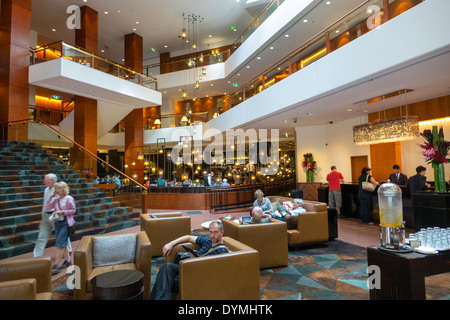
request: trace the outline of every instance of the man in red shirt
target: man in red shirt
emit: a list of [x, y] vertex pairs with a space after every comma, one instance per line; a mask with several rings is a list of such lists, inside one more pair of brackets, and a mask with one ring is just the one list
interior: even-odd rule
[[337, 208], [336, 209], [338, 213], [338, 218], [342, 218], [342, 216], [340, 212], [340, 208], [342, 205], [341, 187], [340, 184], [344, 182], [344, 178], [342, 174], [336, 170], [336, 166], [332, 166], [331, 171], [327, 176], [326, 180], [328, 181], [329, 185], [329, 207], [333, 208]]

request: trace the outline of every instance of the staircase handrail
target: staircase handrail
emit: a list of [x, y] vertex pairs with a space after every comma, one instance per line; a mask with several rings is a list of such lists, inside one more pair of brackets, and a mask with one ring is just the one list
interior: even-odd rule
[[36, 122], [44, 124], [46, 126], [59, 135], [62, 136], [69, 141], [75, 145], [80, 148], [86, 153], [97, 160], [106, 165], [131, 181], [142, 188], [146, 191], [149, 189], [116, 168], [97, 156], [78, 143], [68, 137], [41, 119], [37, 117]]

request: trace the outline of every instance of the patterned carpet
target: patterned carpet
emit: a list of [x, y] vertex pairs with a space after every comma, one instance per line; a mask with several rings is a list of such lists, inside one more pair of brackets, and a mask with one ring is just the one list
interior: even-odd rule
[[[302, 248], [295, 251], [289, 251], [289, 265], [284, 267], [260, 270], [261, 300], [369, 300], [369, 294], [366, 284], [367, 275], [366, 271], [367, 267], [366, 248], [336, 240], [320, 246]], [[427, 278], [427, 300], [450, 300], [450, 273]], [[72, 293], [65, 285], [66, 276], [57, 279], [53, 284], [55, 300], [63, 300], [72, 299]], [[164, 257], [152, 258], [152, 285], [154, 282], [158, 271], [164, 262]]]

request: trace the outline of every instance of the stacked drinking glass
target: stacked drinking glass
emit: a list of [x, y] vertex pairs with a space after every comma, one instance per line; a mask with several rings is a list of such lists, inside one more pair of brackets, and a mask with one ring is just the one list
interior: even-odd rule
[[450, 227], [445, 228], [435, 227], [429, 227], [427, 228], [421, 228], [419, 232], [409, 234], [409, 241], [420, 241], [421, 246], [431, 247], [436, 250], [440, 250], [441, 251], [450, 249]]

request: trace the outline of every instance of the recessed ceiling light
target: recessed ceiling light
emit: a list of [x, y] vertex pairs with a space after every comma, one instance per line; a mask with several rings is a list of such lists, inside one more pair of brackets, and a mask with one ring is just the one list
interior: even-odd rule
[[240, 76], [239, 72], [237, 75], [238, 76]]
[[53, 28], [52, 31], [55, 32], [56, 32], [56, 29]]
[[246, 68], [250, 68], [250, 66], [246, 66]]
[[87, 3], [87, 0], [83, 0], [83, 2]]
[[326, 3], [327, 5], [331, 4], [331, 1], [327, 1]]
[[351, 109], [347, 109], [348, 112], [354, 111]]
[[262, 59], [260, 58], [262, 57], [257, 57], [258, 60]]
[[102, 53], [106, 51], [104, 50], [103, 48], [101, 51]]
[[286, 39], [288, 36], [289, 38], [289, 34], [285, 34]]
[[210, 38], [213, 36], [211, 35], [207, 36]]
[[107, 11], [104, 12], [105, 16], [106, 15], [110, 13]]
[[121, 11], [119, 10], [117, 10], [117, 13], [121, 13]]
[[139, 24], [139, 21], [136, 21], [136, 24]]
[[138, 29], [134, 28], [131, 30], [135, 31]]
[[165, 45], [164, 44], [164, 48], [167, 48], [169, 46]]
[[272, 46], [271, 45], [270, 50], [273, 50], [275, 48]]
[[308, 19], [304, 19], [303, 21], [304, 23], [308, 22]]
[[337, 33], [339, 33], [339, 30], [334, 31]]

